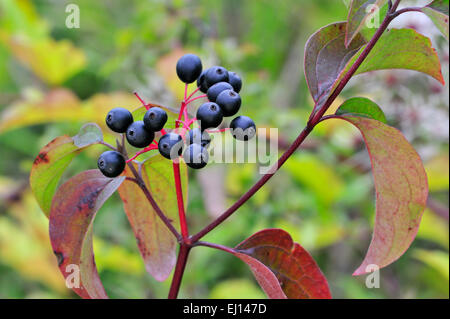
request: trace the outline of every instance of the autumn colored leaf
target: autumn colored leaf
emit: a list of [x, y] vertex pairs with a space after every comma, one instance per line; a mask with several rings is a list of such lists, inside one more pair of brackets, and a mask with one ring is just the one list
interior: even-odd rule
[[105, 121], [105, 117], [109, 110], [114, 107], [124, 107], [131, 111], [139, 107], [140, 102], [131, 93], [115, 92], [105, 94], [101, 93], [93, 96], [89, 99], [81, 102], [71, 91], [64, 89], [54, 89], [45, 94], [41, 92], [34, 92], [24, 99], [13, 103], [7, 107], [0, 115], [0, 133], [22, 127], [46, 123], [61, 122], [77, 122], [81, 123], [94, 122], [98, 124], [103, 128], [107, 128]]
[[298, 244], [294, 243], [290, 235], [286, 232], [280, 229], [266, 229], [255, 234], [242, 242], [233, 249], [222, 249], [231, 253], [248, 264], [256, 279], [269, 298], [276, 299], [327, 299], [332, 297], [326, 279], [310, 254]]
[[429, 17], [445, 37], [449, 40], [449, 0], [435, 0], [420, 10]]
[[63, 173], [76, 155], [85, 148], [91, 145], [99, 143], [103, 140], [102, 133], [99, 127], [95, 124], [87, 124], [80, 129], [80, 133], [73, 137], [65, 136], [57, 137], [41, 149], [33, 164], [30, 175], [30, 185], [38, 203], [45, 214], [49, 216], [51, 203], [60, 179]]
[[356, 98], [351, 98], [347, 100], [340, 106], [336, 112], [336, 115], [354, 115], [366, 117], [376, 120], [380, 121], [386, 124], [387, 123], [386, 118], [384, 113], [378, 105], [374, 102], [367, 98], [359, 97], [354, 97]]
[[[136, 238], [139, 249], [146, 266], [146, 270], [158, 281], [164, 281], [170, 274], [176, 262], [176, 239], [157, 215], [150, 204], [141, 189], [134, 182], [126, 182], [118, 190], [124, 204], [124, 208]], [[178, 212], [175, 188], [175, 183], [173, 175], [172, 162], [165, 159], [161, 155], [156, 155], [147, 160], [143, 163], [141, 168], [142, 176], [150, 192], [161, 209], [166, 215], [170, 219], [174, 222], [174, 226], [178, 229]], [[184, 203], [187, 204], [187, 170], [186, 165], [180, 163], [181, 174], [182, 179]], [[132, 173], [127, 166], [125, 173], [128, 176], [133, 177]]]
[[309, 89], [313, 98], [317, 105], [322, 104], [328, 97], [335, 82], [342, 70], [355, 53], [366, 43], [364, 39], [360, 34], [356, 35], [350, 46], [346, 47], [344, 42], [345, 36], [346, 22], [340, 22], [325, 26], [312, 35], [307, 42], [305, 48], [305, 57], [304, 66], [305, 74]]
[[[53, 200], [49, 220], [49, 228], [50, 238], [54, 253], [57, 258], [59, 268], [66, 280], [74, 285], [73, 290], [81, 297], [87, 299], [103, 299], [107, 296], [99, 277], [95, 263], [92, 241], [93, 231], [93, 222], [97, 212], [108, 198], [115, 192], [125, 179], [124, 175], [113, 179], [104, 177], [98, 169], [83, 172], [70, 179], [59, 188]], [[76, 276], [79, 273], [79, 283]]]
[[[325, 27], [316, 32], [307, 42], [305, 53], [305, 73], [309, 89], [316, 104], [316, 109], [321, 107], [338, 85], [365, 48], [365, 44], [362, 36], [356, 36], [347, 49], [344, 44], [345, 31], [346, 23], [336, 23]], [[386, 32], [379, 40], [368, 56], [357, 70], [355, 75], [377, 70], [392, 69], [406, 69], [418, 71], [431, 76], [442, 83], [444, 83], [439, 59], [435, 50], [432, 46], [430, 39], [411, 29], [393, 29]]]
[[387, 0], [352, 0], [348, 16], [346, 28], [345, 44], [347, 48], [351, 42], [357, 35], [361, 30], [365, 24], [377, 10], [387, 3]]
[[86, 57], [84, 52], [74, 46], [70, 41], [66, 40], [55, 41], [49, 37], [38, 38], [16, 37], [4, 32], [0, 34], [0, 41], [4, 43], [19, 61], [26, 66], [46, 83], [55, 86], [60, 84], [84, 68], [86, 64]]
[[390, 264], [399, 258], [407, 250], [417, 233], [423, 212], [426, 206], [428, 191], [427, 177], [421, 160], [418, 154], [398, 130], [387, 125], [377, 120], [349, 114], [345, 114], [336, 117], [350, 122], [360, 130], [364, 138], [370, 157], [376, 192], [376, 213], [374, 230], [369, 249], [363, 262], [353, 274], [359, 275], [366, 274], [368, 266], [374, 264], [381, 268]]

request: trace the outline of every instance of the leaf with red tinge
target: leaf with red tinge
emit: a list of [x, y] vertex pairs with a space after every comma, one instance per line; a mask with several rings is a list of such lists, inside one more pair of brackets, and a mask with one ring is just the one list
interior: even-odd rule
[[[104, 177], [98, 169], [83, 172], [70, 179], [57, 190], [52, 203], [49, 219], [49, 230], [52, 247], [58, 261], [58, 265], [67, 282], [74, 284], [73, 290], [80, 296], [87, 299], [99, 299], [108, 298], [99, 277], [95, 263], [92, 242], [93, 222], [96, 214], [103, 204], [117, 189], [126, 178], [123, 176], [112, 179]], [[79, 287], [76, 286], [79, 278]]]
[[357, 34], [349, 47], [345, 47], [345, 38], [346, 22], [339, 22], [324, 27], [320, 29], [310, 37], [305, 46], [305, 59], [304, 64], [305, 74], [309, 89], [315, 102], [319, 105], [326, 100], [331, 92], [330, 90], [341, 72], [353, 55], [357, 53], [359, 48], [366, 43], [363, 37], [359, 34]]
[[291, 299], [327, 299], [332, 297], [326, 279], [310, 254], [298, 244], [294, 243], [290, 235], [286, 232], [280, 229], [266, 229], [255, 234], [242, 242], [229, 252], [238, 257], [249, 265], [256, 279], [269, 298], [276, 299], [290, 298]]
[[[144, 260], [147, 272], [151, 274], [157, 281], [164, 281], [170, 274], [176, 262], [176, 239], [157, 215], [140, 188], [134, 182], [126, 182], [119, 189], [119, 194], [122, 199], [127, 216], [136, 238], [141, 255]], [[173, 173], [172, 162], [167, 160], [160, 155], [156, 155], [145, 161], [141, 169], [142, 176], [150, 192], [161, 209], [166, 215], [170, 219], [174, 221], [174, 226], [178, 228], [177, 218], [178, 214], [177, 203]], [[187, 172], [186, 165], [180, 163], [181, 175], [182, 179], [184, 203], [187, 204]], [[126, 175], [132, 177], [132, 173], [127, 166], [125, 173]]]
[[[305, 74], [310, 92], [315, 102], [315, 110], [320, 109], [358, 59], [366, 46], [365, 41], [361, 35], [357, 35], [347, 49], [344, 44], [346, 23], [336, 23], [325, 27], [316, 32], [307, 42], [305, 52]], [[430, 39], [410, 29], [393, 29], [383, 34], [369, 54], [356, 71], [354, 75], [360, 74], [372, 71], [390, 69], [406, 69], [421, 72], [434, 78], [444, 84], [444, 80], [441, 71], [441, 66], [438, 55], [433, 47]]]
[[369, 249], [363, 262], [353, 275], [361, 275], [368, 272], [369, 265], [376, 265], [380, 268], [387, 266], [399, 258], [407, 250], [417, 234], [423, 212], [426, 206], [428, 190], [427, 176], [419, 155], [404, 137], [400, 131], [381, 122], [373, 119], [352, 115], [334, 116], [347, 121], [358, 127], [364, 137], [371, 161], [376, 191], [376, 216], [373, 236]]

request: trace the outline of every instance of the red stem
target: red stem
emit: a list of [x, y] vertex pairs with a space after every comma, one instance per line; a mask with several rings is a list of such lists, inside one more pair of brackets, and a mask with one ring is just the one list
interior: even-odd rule
[[179, 163], [177, 162], [178, 163], [173, 162], [173, 167], [177, 199], [178, 207], [181, 232], [184, 241], [187, 242], [189, 241], [189, 234], [188, 229], [185, 212], [183, 197], [181, 181]]
[[191, 247], [187, 245], [182, 244], [179, 251], [176, 265], [174, 274], [172, 280], [171, 286], [169, 292], [168, 299], [176, 299], [178, 295], [179, 290], [183, 276], [187, 261], [188, 257]]
[[203, 95], [201, 95], [189, 100], [185, 103], [185, 107], [186, 106], [195, 101], [199, 99], [205, 98], [208, 96], [205, 94]]

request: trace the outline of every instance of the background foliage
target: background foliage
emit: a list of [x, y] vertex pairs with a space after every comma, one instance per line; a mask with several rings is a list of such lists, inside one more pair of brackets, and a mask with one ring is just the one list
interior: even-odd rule
[[[134, 109], [140, 105], [131, 93], [136, 90], [153, 103], [177, 107], [184, 88], [175, 75], [175, 61], [186, 51], [197, 53], [207, 66], [220, 64], [239, 72], [244, 78], [243, 100], [245, 111], [259, 126], [280, 128], [280, 150], [287, 145], [304, 125], [312, 105], [302, 71], [303, 47], [309, 35], [322, 26], [346, 18], [347, 9], [343, 1], [317, 0], [250, 1], [226, 0], [198, 0], [148, 1], [126, 0], [104, 1], [0, 0], [0, 298], [77, 298], [65, 287], [48, 239], [48, 221], [31, 194], [27, 180], [32, 163], [39, 149], [55, 137], [66, 134], [74, 136], [85, 122], [92, 121], [104, 127], [104, 116], [111, 107], [120, 106]], [[366, 289], [363, 277], [352, 277], [351, 273], [359, 265], [370, 240], [375, 205], [373, 185], [367, 153], [357, 130], [343, 121], [331, 121], [318, 127], [304, 145], [303, 150], [291, 158], [276, 177], [234, 216], [205, 239], [233, 247], [253, 233], [266, 227], [281, 227], [287, 231], [312, 254], [328, 279], [334, 298], [448, 298], [449, 276], [448, 190], [449, 186], [448, 125], [448, 86], [442, 88], [438, 82], [424, 75], [406, 71], [389, 71], [359, 76], [342, 95], [346, 98], [362, 92], [383, 108], [389, 124], [399, 127], [420, 154], [426, 166], [431, 191], [429, 207], [425, 213], [417, 238], [404, 256], [381, 272], [381, 289]], [[158, 283], [146, 273], [119, 197], [115, 196], [99, 211], [94, 229], [96, 261], [106, 290], [112, 298], [166, 297], [168, 282]], [[180, 296], [193, 298], [264, 297], [244, 264], [231, 256], [208, 249], [193, 249]], [[258, 173], [257, 165], [215, 164], [200, 172], [190, 172], [188, 215], [191, 229], [197, 230], [214, 216], [220, 213], [256, 180]], [[442, 61], [444, 77], [448, 84], [448, 44], [431, 22], [421, 15], [409, 14], [396, 23], [411, 27], [431, 37]], [[69, 167], [66, 177], [96, 166], [96, 158], [105, 149], [98, 145], [81, 154]], [[81, 29], [68, 29], [65, 25], [67, 3], [78, 3], [81, 13]], [[104, 140], [114, 143], [114, 135], [106, 135]]]

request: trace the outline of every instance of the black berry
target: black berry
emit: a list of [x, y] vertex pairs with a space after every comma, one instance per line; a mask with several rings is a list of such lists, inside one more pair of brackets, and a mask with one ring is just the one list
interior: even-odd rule
[[222, 82], [228, 82], [229, 79], [228, 72], [225, 68], [219, 66], [215, 66], [208, 69], [208, 70], [205, 74], [205, 80], [207, 87], [210, 87], [217, 83]]
[[197, 86], [200, 90], [201, 92], [206, 93], [208, 89], [208, 87], [206, 83], [205, 77], [206, 71], [207, 73], [209, 69], [205, 70], [204, 70], [198, 78], [197, 81]]
[[210, 128], [214, 128], [220, 125], [222, 121], [223, 117], [222, 111], [218, 104], [212, 102], [208, 102], [201, 105], [197, 111], [196, 117], [200, 125], [202, 130]]
[[181, 135], [171, 132], [167, 134], [166, 134], [160, 138], [158, 145], [158, 147], [160, 154], [164, 157], [168, 159], [175, 159], [180, 156], [181, 156], [183, 149], [184, 144]]
[[211, 142], [211, 138], [207, 131], [203, 131], [203, 132], [198, 128], [194, 128], [189, 131], [188, 140], [187, 140], [189, 144], [198, 144], [202, 146], [207, 148]]
[[232, 90], [223, 90], [218, 96], [216, 100], [216, 102], [221, 108], [224, 117], [225, 116], [226, 117], [235, 115], [239, 110], [241, 105], [241, 98], [239, 94]]
[[126, 133], [126, 137], [129, 144], [135, 147], [139, 148], [143, 148], [148, 146], [154, 139], [155, 135], [153, 131], [149, 131], [146, 129], [143, 121], [136, 121], [131, 124], [128, 128]]
[[184, 160], [188, 166], [194, 169], [200, 169], [206, 166], [209, 159], [209, 155], [207, 149], [204, 147], [198, 144], [191, 144], [186, 150], [183, 155]]
[[144, 116], [143, 121], [147, 130], [155, 132], [160, 131], [162, 130], [168, 119], [168, 115], [167, 115], [166, 111], [159, 107], [153, 107], [148, 110]]
[[250, 139], [255, 136], [256, 132], [256, 128], [255, 124], [252, 119], [246, 116], [239, 116], [232, 120], [230, 124], [231, 132], [234, 138], [238, 140], [245, 141], [249, 140]]
[[107, 151], [102, 153], [99, 158], [97, 163], [100, 170], [103, 174], [107, 177], [113, 178], [119, 176], [124, 170], [126, 163], [124, 157], [119, 152], [113, 151]]
[[195, 81], [200, 75], [202, 71], [202, 65], [201, 61], [199, 57], [193, 54], [186, 54], [179, 59], [176, 66], [176, 70], [177, 74], [181, 81], [187, 83], [191, 83]]
[[125, 133], [128, 127], [133, 121], [133, 117], [131, 113], [131, 112], [126, 109], [122, 108], [115, 108], [111, 110], [107, 113], [106, 119], [106, 123], [109, 128], [113, 131], [119, 133]]
[[219, 82], [210, 87], [209, 88], [207, 92], [207, 96], [210, 102], [215, 102], [218, 96], [222, 91], [230, 89], [231, 91], [233, 88], [229, 83], [225, 82]]
[[229, 78], [228, 82], [231, 84], [235, 92], [239, 93], [242, 87], [242, 81], [239, 75], [238, 75], [234, 72], [228, 72]]

